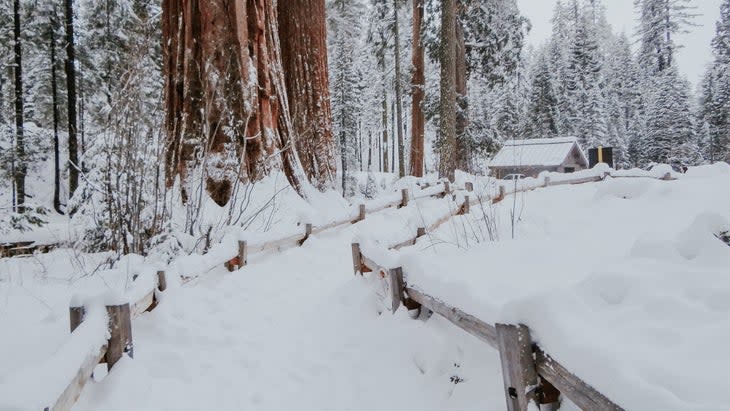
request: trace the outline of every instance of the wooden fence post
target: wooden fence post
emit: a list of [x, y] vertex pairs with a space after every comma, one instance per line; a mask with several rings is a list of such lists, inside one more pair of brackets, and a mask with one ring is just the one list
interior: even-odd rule
[[409, 199], [409, 193], [408, 189], [402, 189], [401, 192], [402, 196], [401, 203], [399, 207], [400, 208], [405, 207], [408, 205]]
[[448, 181], [444, 181], [444, 195], [447, 195], [451, 192], [450, 187], [450, 182]]
[[466, 182], [465, 184], [465, 188], [467, 192], [472, 192], [473, 190], [473, 182]]
[[239, 269], [247, 265], [247, 241], [238, 241], [238, 267]]
[[119, 305], [107, 306], [106, 308], [109, 319], [109, 329], [110, 337], [107, 344], [107, 351], [105, 357], [108, 371], [118, 362], [125, 353], [131, 358], [133, 358], [133, 345], [131, 325], [131, 313], [129, 303]]
[[83, 322], [85, 315], [85, 306], [80, 306], [78, 307], [69, 307], [70, 331], [72, 332]]
[[305, 226], [305, 235], [304, 237], [299, 243], [300, 246], [309, 238], [312, 232], [312, 224], [310, 223], [306, 223]]
[[166, 276], [165, 271], [161, 270], [157, 271], [158, 283], [158, 290], [163, 292], [165, 291], [167, 287], [166, 280]]
[[395, 313], [400, 305], [402, 299], [404, 299], [404, 284], [402, 268], [400, 267], [389, 269], [390, 286], [392, 301], [392, 313]]
[[467, 195], [465, 198], [464, 202], [461, 207], [459, 211], [458, 215], [464, 215], [469, 213], [470, 211], [470, 197]]
[[504, 186], [500, 185], [499, 186], [499, 192], [497, 197], [493, 199], [492, 203], [495, 204], [502, 201], [506, 196], [506, 190]]
[[544, 181], [544, 187], [549, 187], [551, 182], [551, 180], [549, 176], [545, 176]]
[[[160, 292], [164, 292], [167, 288], [165, 271], [159, 270], [157, 273], [157, 288]], [[153, 293], [152, 298], [152, 303], [145, 311], [149, 312], [153, 310], [157, 306], [159, 302], [158, 300], [157, 293]]]
[[538, 386], [538, 376], [533, 355], [532, 344], [529, 329], [523, 325], [518, 326], [502, 324], [496, 324], [497, 342], [500, 355], [507, 407], [508, 411], [527, 411], [530, 403], [534, 404], [537, 409], [536, 390]]
[[362, 270], [362, 261], [360, 247], [360, 243], [352, 243], [351, 245], [352, 251], [353, 271], [356, 276], [359, 272], [362, 276], [361, 268]]
[[354, 223], [357, 222], [364, 220], [366, 217], [366, 208], [365, 204], [360, 204], [359, 207], [358, 212], [358, 216], [356, 220], [354, 220]]

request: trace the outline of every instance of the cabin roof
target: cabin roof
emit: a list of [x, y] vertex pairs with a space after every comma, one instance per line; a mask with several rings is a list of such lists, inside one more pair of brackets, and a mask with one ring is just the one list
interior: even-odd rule
[[576, 137], [557, 137], [555, 138], [549, 138], [522, 140], [510, 140], [504, 143], [503, 147], [492, 159], [489, 163], [489, 167], [517, 167], [540, 166], [558, 166], [564, 163], [574, 148], [578, 150], [583, 161], [587, 164], [588, 162], [583, 151], [579, 148]]

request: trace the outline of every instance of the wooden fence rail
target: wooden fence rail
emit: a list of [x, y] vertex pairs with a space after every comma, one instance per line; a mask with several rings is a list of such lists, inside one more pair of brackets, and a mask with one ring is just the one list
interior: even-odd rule
[[[571, 372], [532, 342], [529, 328], [521, 324], [489, 324], [422, 291], [408, 285], [402, 267], [386, 267], [364, 254], [359, 243], [352, 243], [351, 248], [354, 273], [377, 272], [388, 281], [391, 297], [391, 310], [395, 313], [401, 304], [410, 310], [424, 308], [445, 318], [453, 324], [499, 351], [502, 368], [505, 397], [508, 411], [527, 411], [531, 402], [537, 406], [550, 404], [549, 408], [559, 407], [559, 395], [562, 394], [583, 410], [598, 411], [624, 411], [621, 407]], [[390, 246], [394, 250], [415, 244], [420, 237], [434, 230], [455, 216], [469, 213], [471, 205], [487, 203], [494, 204], [501, 202], [509, 194], [515, 194], [543, 187], [603, 181], [612, 175], [609, 171], [599, 175], [580, 176], [553, 181], [547, 175], [541, 185], [519, 185], [509, 191], [505, 185], [498, 185], [495, 195], [466, 195], [462, 205], [444, 215], [427, 228], [418, 228], [415, 236]], [[657, 179], [672, 180], [671, 174], [667, 173]], [[638, 176], [619, 175], [613, 177], [617, 178]], [[472, 192], [473, 186], [469, 183], [467, 190]]]
[[580, 378], [570, 372], [531, 341], [529, 328], [525, 325], [501, 324], [492, 325], [436, 298], [408, 285], [402, 267], [391, 268], [383, 267], [361, 252], [359, 244], [352, 244], [353, 260], [360, 273], [373, 271], [387, 274], [391, 297], [391, 308], [394, 313], [401, 305], [409, 309], [426, 309], [445, 318], [459, 328], [474, 336], [500, 352], [505, 396], [509, 411], [527, 411], [530, 403], [538, 405], [556, 404], [560, 392], [583, 410], [598, 411], [622, 411], [623, 409]]

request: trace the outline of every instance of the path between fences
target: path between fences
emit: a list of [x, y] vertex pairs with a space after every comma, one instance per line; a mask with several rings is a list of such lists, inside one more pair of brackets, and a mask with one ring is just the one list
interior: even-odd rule
[[[528, 327], [517, 324], [487, 324], [423, 292], [407, 287], [407, 275], [400, 268], [386, 269], [360, 250], [358, 242], [351, 246], [354, 270], [359, 273], [374, 271], [381, 274], [391, 290], [393, 312], [402, 304], [411, 309], [423, 307], [446, 318], [457, 326], [499, 350], [503, 369], [505, 396], [509, 410], [526, 410], [530, 402], [546, 404], [555, 403], [560, 392], [584, 410], [618, 410], [622, 409], [553, 360], [530, 340]], [[71, 334], [61, 350], [70, 353], [63, 362], [51, 360], [42, 365], [63, 376], [53, 383], [57, 386], [42, 388], [49, 390], [44, 410], [69, 410], [75, 404], [98, 364], [105, 363], [110, 371], [123, 356], [134, 357], [133, 320], [162, 302], [168, 281], [166, 270], [159, 270], [153, 278], [147, 278], [124, 297], [115, 301], [104, 300], [105, 307], [99, 308], [98, 301], [72, 301], [69, 313]], [[413, 200], [425, 198], [443, 198], [451, 204], [449, 211], [438, 217], [428, 226], [418, 228], [413, 236], [390, 246], [395, 249], [414, 244], [418, 238], [435, 230], [455, 216], [470, 213], [470, 207], [487, 203], [496, 204], [510, 195], [545, 187], [568, 184], [578, 184], [601, 181], [608, 177], [649, 177], [645, 175], [611, 175], [605, 172], [548, 177], [512, 184], [496, 186], [494, 191], [478, 196], [473, 189], [473, 183], [469, 182], [457, 189], [446, 181], [431, 187], [427, 185], [416, 193], [409, 193], [407, 189], [402, 190], [396, 199], [359, 205], [353, 214], [342, 219], [320, 226], [304, 223], [300, 233], [264, 242], [238, 241], [236, 253], [213, 253], [199, 257], [205, 263], [196, 275], [181, 275], [183, 284], [220, 265], [225, 265], [229, 271], [246, 266], [251, 254], [284, 250], [302, 245], [312, 236], [366, 220], [368, 216], [386, 209], [408, 207]], [[673, 179], [668, 173], [657, 178], [664, 180]], [[88, 347], [89, 341], [96, 341], [93, 347]]]

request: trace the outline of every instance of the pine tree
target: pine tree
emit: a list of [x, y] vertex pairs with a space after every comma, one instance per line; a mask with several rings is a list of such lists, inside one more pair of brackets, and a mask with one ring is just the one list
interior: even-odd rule
[[629, 146], [632, 139], [639, 138], [636, 132], [638, 128], [640, 103], [638, 68], [632, 54], [629, 41], [625, 35], [621, 33], [609, 46], [605, 71], [606, 85], [607, 121], [607, 142], [613, 149], [615, 165], [620, 168], [629, 168], [632, 164], [629, 152]]
[[693, 135], [692, 115], [689, 102], [689, 87], [687, 82], [681, 78], [674, 66], [670, 66], [655, 78], [654, 85], [656, 92], [650, 96], [647, 106], [647, 123], [643, 149], [648, 161], [658, 163], [670, 163], [686, 165], [692, 164], [695, 158], [688, 158], [688, 153], [692, 150], [687, 150], [687, 145], [692, 143]]
[[595, 147], [606, 144], [606, 117], [604, 96], [602, 89], [604, 81], [602, 73], [602, 63], [595, 33], [587, 19], [583, 16], [578, 24], [571, 48], [567, 77], [567, 97], [569, 102], [575, 109], [575, 113], [571, 121], [573, 130], [580, 143], [585, 147]]
[[720, 20], [716, 23], [716, 34], [712, 41], [714, 60], [704, 77], [701, 86], [699, 122], [706, 125], [707, 139], [704, 150], [705, 155], [711, 162], [718, 161], [730, 161], [730, 0], [724, 0], [721, 6]]
[[680, 46], [675, 43], [676, 34], [684, 32], [686, 26], [692, 25], [693, 14], [691, 13], [690, 0], [633, 0], [640, 16], [638, 32], [641, 42], [639, 56], [639, 63], [648, 75], [652, 75], [674, 65], [676, 51]]
[[548, 61], [544, 53], [540, 53], [534, 65], [534, 70], [527, 112], [528, 117], [525, 134], [530, 137], [540, 138], [553, 137], [559, 135], [558, 126], [559, 122], [558, 111], [559, 110], [557, 98], [553, 89], [553, 85], [555, 81], [552, 76]]
[[362, 11], [362, 5], [356, 0], [336, 0], [331, 4], [328, 15], [331, 42], [329, 46], [330, 60], [330, 83], [333, 112], [333, 120], [334, 134], [337, 138], [340, 152], [341, 186], [344, 195], [349, 196], [353, 195], [356, 187], [356, 179], [353, 173], [357, 170], [358, 124], [358, 113], [360, 113], [360, 77], [356, 67], [358, 44], [361, 29], [358, 16]]

